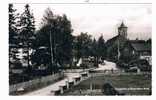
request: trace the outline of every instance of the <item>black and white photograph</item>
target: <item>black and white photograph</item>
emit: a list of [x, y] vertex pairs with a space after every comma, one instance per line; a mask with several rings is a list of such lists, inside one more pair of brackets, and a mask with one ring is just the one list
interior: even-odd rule
[[8, 66], [8, 75], [9, 91], [8, 95], [13, 96], [137, 96], [152, 96], [152, 20], [152, 3], [90, 3], [86, 0], [85, 3], [8, 3]]

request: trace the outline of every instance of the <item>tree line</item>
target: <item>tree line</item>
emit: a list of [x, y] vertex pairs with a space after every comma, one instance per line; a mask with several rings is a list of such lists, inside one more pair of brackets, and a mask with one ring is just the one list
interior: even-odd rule
[[19, 50], [20, 49], [22, 49], [23, 58], [22, 59], [26, 61], [27, 74], [28, 73], [32, 74], [31, 70], [40, 68], [45, 68], [49, 74], [51, 74], [57, 72], [61, 69], [67, 66], [72, 66], [73, 58], [79, 59], [83, 57], [87, 57], [92, 56], [96, 58], [97, 60], [103, 58], [101, 59], [105, 59], [106, 55], [106, 47], [104, 37], [101, 35], [98, 40], [97, 40], [87, 33], [81, 32], [81, 34], [77, 36], [73, 36], [72, 34], [73, 30], [72, 27], [71, 22], [65, 14], [61, 15], [57, 15], [53, 13], [51, 9], [49, 8], [46, 9], [41, 22], [40, 27], [37, 31], [35, 28], [35, 19], [33, 13], [32, 11], [31, 13], [30, 5], [26, 4], [24, 7], [24, 11], [20, 14], [15, 11], [18, 11], [14, 8], [13, 4], [9, 4], [9, 67], [19, 67], [23, 66], [18, 56]]

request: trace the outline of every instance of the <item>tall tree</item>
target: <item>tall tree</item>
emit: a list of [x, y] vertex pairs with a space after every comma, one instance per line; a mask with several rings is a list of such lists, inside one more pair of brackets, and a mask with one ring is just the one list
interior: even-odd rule
[[59, 61], [61, 63], [71, 63], [72, 57], [72, 44], [73, 40], [71, 39], [73, 39], [72, 34], [71, 34], [73, 30], [72, 29], [71, 23], [68, 19], [66, 15], [61, 16], [63, 17], [58, 16], [58, 24], [56, 28], [56, 39], [55, 44], [56, 42], [55, 47], [55, 51], [59, 51], [54, 53], [56, 53], [56, 56], [55, 56], [58, 62]]
[[34, 17], [32, 12], [31, 14], [30, 7], [27, 3], [25, 6], [24, 12], [21, 14], [19, 23], [20, 27], [20, 38], [22, 45], [22, 46], [24, 53], [28, 54], [23, 58], [26, 60], [27, 60], [28, 69], [29, 69], [31, 68], [30, 63], [30, 51], [32, 47], [33, 40], [35, 37], [35, 22]]
[[95, 38], [94, 38], [92, 42], [92, 50], [91, 48], [92, 55], [94, 58], [94, 66], [96, 66], [97, 68], [98, 64], [98, 53], [99, 55], [98, 50], [98, 44]]
[[9, 13], [9, 67], [14, 66], [15, 67], [18, 62], [19, 64], [19, 60], [17, 56], [18, 50], [18, 41], [19, 43], [18, 38], [18, 33], [16, 25], [17, 27], [17, 18], [18, 14], [16, 13], [16, 9], [14, 9], [13, 4], [9, 4], [9, 9], [8, 7]]
[[[53, 66], [50, 66], [54, 68], [55, 64], [57, 64], [58, 63], [63, 65], [69, 63], [67, 64], [71, 63], [72, 55], [72, 37], [71, 33], [72, 33], [71, 23], [68, 19], [66, 15], [61, 16], [59, 15], [54, 15], [52, 11], [51, 11], [50, 8], [46, 9], [44, 17], [43, 15], [43, 20], [40, 28], [36, 35], [36, 41], [37, 39], [36, 46], [37, 48], [44, 47], [46, 47], [46, 53], [50, 55], [51, 61], [48, 63]], [[52, 70], [54, 70], [53, 68]]]
[[17, 27], [16, 29], [17, 23], [16, 24], [17, 19], [17, 15], [19, 14], [16, 14], [16, 9], [14, 9], [13, 4], [9, 4], [9, 43], [16, 43], [17, 38], [16, 40], [17, 36]]
[[77, 47], [76, 45], [77, 49], [76, 47], [77, 51], [77, 55], [78, 57], [76, 58], [87, 57], [91, 55], [91, 53], [90, 55], [92, 41], [91, 37], [92, 36], [87, 34], [87, 33], [80, 32], [82, 33], [78, 36], [77, 37], [77, 45], [76, 43]]
[[103, 37], [104, 36], [100, 36], [97, 42], [97, 48], [98, 52], [97, 50], [98, 56], [98, 58], [100, 58], [104, 59], [106, 56], [106, 50], [105, 41]]
[[19, 42], [18, 35], [17, 25], [18, 13], [16, 13], [16, 8], [15, 10], [13, 4], [9, 4], [8, 10], [9, 18], [9, 84], [12, 84], [18, 80], [14, 77], [13, 78], [14, 74], [12, 73], [12, 69], [17, 68], [23, 68], [20, 66], [22, 66], [19, 58], [17, 54], [19, 53], [18, 49], [19, 45], [18, 46]]
[[98, 55], [97, 46], [97, 42], [95, 38], [94, 38], [92, 42], [92, 56], [96, 58]]

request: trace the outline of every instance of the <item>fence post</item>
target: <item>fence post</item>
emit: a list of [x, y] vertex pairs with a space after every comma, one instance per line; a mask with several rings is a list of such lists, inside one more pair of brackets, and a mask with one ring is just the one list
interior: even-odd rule
[[74, 85], [76, 85], [76, 80], [77, 79], [73, 78]]
[[60, 86], [59, 85], [60, 93], [63, 94], [63, 88], [64, 87]]
[[69, 82], [67, 80], [66, 83], [67, 89], [69, 89]]

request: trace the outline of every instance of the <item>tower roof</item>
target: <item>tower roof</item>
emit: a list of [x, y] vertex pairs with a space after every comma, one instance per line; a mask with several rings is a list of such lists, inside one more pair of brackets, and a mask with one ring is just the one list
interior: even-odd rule
[[124, 26], [126, 25], [122, 22], [120, 26], [121, 27], [126, 27], [128, 26]]

